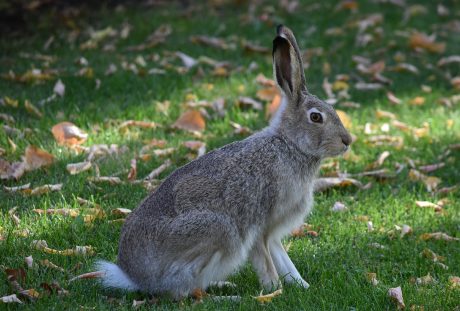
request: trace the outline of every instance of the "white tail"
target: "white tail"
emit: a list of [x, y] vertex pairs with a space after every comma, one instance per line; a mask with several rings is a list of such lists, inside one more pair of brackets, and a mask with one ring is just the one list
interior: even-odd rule
[[97, 261], [95, 266], [98, 271], [104, 272], [104, 274], [101, 278], [101, 282], [104, 287], [115, 288], [123, 289], [129, 291], [134, 291], [139, 289], [137, 285], [131, 281], [129, 277], [115, 264], [110, 262], [99, 260], [101, 261]]

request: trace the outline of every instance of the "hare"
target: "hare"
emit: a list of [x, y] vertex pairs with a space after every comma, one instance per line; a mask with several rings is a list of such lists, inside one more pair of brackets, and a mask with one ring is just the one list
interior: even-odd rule
[[117, 264], [99, 261], [98, 268], [103, 271], [102, 284], [107, 287], [144, 291], [153, 294], [169, 293], [177, 299], [187, 296], [195, 289], [206, 289], [212, 282], [223, 280], [249, 259], [253, 266], [263, 287], [269, 290], [281, 285], [280, 281], [297, 284], [307, 289], [310, 285], [303, 279], [281, 244], [281, 239], [301, 224], [312, 208], [314, 183], [322, 158], [341, 155], [351, 143], [351, 138], [331, 105], [308, 93], [306, 85], [300, 52], [293, 33], [287, 27], [280, 25], [273, 43], [273, 65], [274, 77], [283, 94], [281, 107], [268, 127], [244, 140], [235, 142], [202, 156], [175, 171], [128, 216], [121, 232]]

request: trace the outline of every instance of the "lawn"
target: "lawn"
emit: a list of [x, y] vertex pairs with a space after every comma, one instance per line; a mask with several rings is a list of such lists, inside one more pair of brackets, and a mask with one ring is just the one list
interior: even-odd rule
[[[144, 301], [136, 309], [200, 309], [363, 310], [392, 310], [398, 307], [388, 296], [388, 289], [401, 287], [407, 310], [459, 310], [460, 301], [460, 251], [460, 189], [454, 187], [460, 183], [460, 1], [438, 1], [278, 1], [249, 4], [244, 1], [209, 1], [139, 4], [70, 8], [45, 5], [25, 14], [25, 24], [5, 27], [0, 39], [0, 151], [2, 176], [5, 164], [19, 161], [30, 144], [55, 156], [52, 164], [25, 172], [20, 178], [2, 178], [0, 196], [0, 266], [2, 270], [23, 268], [27, 276], [15, 275], [23, 289], [35, 289], [39, 297], [31, 299], [20, 295], [2, 271], [0, 279], [0, 297], [16, 293], [23, 304], [11, 303], [0, 308], [46, 310], [95, 310], [132, 309], [133, 301]], [[240, 295], [240, 302], [189, 299], [176, 303], [163, 296], [152, 301], [147, 295], [104, 290], [94, 279], [69, 280], [89, 271], [97, 258], [115, 261], [123, 216], [112, 211], [121, 208], [134, 209], [151, 190], [174, 170], [198, 155], [183, 142], [192, 141], [204, 142], [208, 151], [248, 136], [268, 124], [267, 109], [272, 106], [273, 89], [260, 81], [260, 75], [272, 78], [271, 45], [279, 22], [291, 27], [305, 56], [306, 78], [310, 93], [333, 100], [355, 140], [346, 156], [324, 161], [321, 176], [347, 176], [358, 180], [361, 185], [336, 186], [316, 194], [314, 211], [305, 221], [308, 225], [283, 242], [293, 262], [311, 287], [307, 290], [285, 285], [283, 293], [264, 305], [252, 298], [262, 291], [249, 264], [228, 279], [236, 284], [235, 288], [209, 290], [210, 295]], [[62, 121], [71, 122], [89, 135], [83, 145], [59, 145], [50, 129]], [[87, 160], [88, 148], [97, 144], [116, 145], [110, 151], [93, 157], [90, 169], [72, 176], [65, 166]], [[47, 184], [63, 184], [60, 190], [31, 196], [31, 191], [7, 191], [11, 187], [30, 183], [30, 189]], [[34, 245], [35, 240], [45, 240], [50, 249], [61, 250], [90, 245], [94, 254], [63, 255]], [[188, 109], [201, 112], [185, 126], [194, 126], [197, 131], [182, 130], [176, 121]], [[170, 165], [149, 183], [141, 182], [151, 171], [169, 161]], [[198, 42], [201, 35], [222, 38], [215, 46]], [[262, 107], [240, 103], [240, 97], [248, 97], [262, 103]], [[53, 90], [59, 78], [65, 86], [65, 95]], [[118, 177], [113, 184], [96, 180], [98, 176]], [[124, 125], [127, 120], [146, 121], [146, 126]], [[45, 214], [52, 209], [66, 209], [67, 215]], [[446, 233], [452, 240], [436, 239], [436, 231]], [[334, 203], [342, 202], [347, 209], [334, 211]], [[415, 201], [427, 201], [434, 204], [423, 208]], [[24, 263], [27, 256], [34, 258], [30, 268]], [[376, 161], [387, 150], [390, 155], [383, 161]], [[131, 159], [136, 159], [136, 176], [131, 168]], [[220, 111], [212, 102], [226, 102]], [[192, 57], [182, 61], [176, 51]], [[375, 273], [377, 282], [369, 281], [369, 273]], [[52, 287], [56, 281], [67, 293]]]

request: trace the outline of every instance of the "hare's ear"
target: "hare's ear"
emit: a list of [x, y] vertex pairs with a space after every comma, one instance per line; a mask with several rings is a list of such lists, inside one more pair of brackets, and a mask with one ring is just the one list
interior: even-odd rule
[[274, 76], [278, 84], [291, 101], [296, 102], [302, 92], [307, 92], [303, 66], [299, 49], [295, 38], [291, 30], [283, 25], [279, 25], [277, 28], [277, 35], [273, 42], [273, 66]]

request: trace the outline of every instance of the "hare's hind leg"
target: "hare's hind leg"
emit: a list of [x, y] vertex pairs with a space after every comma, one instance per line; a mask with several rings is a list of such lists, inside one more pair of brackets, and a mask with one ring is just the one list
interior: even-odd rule
[[288, 283], [296, 284], [306, 289], [310, 286], [301, 276], [282, 245], [280, 239], [275, 239], [270, 241], [270, 247], [271, 257], [278, 273], [280, 277], [284, 278], [284, 281]]
[[265, 240], [257, 240], [254, 245], [250, 256], [251, 262], [258, 276], [260, 284], [267, 290], [271, 290], [275, 288], [278, 288], [282, 285], [279, 281], [279, 277], [273, 262], [268, 245]]

